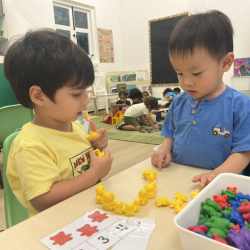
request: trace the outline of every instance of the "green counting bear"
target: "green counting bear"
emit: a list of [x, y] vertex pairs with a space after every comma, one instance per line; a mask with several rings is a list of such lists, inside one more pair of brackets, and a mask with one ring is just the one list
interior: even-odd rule
[[246, 229], [247, 227], [250, 232], [250, 224], [245, 225]]
[[198, 220], [197, 225], [204, 224], [205, 224], [205, 222], [209, 219], [209, 215], [200, 214], [199, 221]]
[[225, 190], [227, 191], [222, 190], [221, 193], [221, 195], [227, 195], [228, 197], [228, 199], [235, 199], [236, 194], [232, 191], [230, 190]]
[[222, 217], [222, 216], [221, 212], [220, 214], [221, 208], [217, 203], [213, 201], [209, 198], [208, 199], [207, 197], [206, 202], [202, 202], [201, 204], [202, 208], [201, 210], [201, 214], [208, 215], [212, 217], [213, 216]]
[[226, 205], [225, 210], [221, 210], [222, 217], [228, 219], [230, 218], [230, 212], [234, 210], [232, 207], [227, 207]]
[[210, 228], [208, 233], [206, 233], [210, 236], [212, 236], [213, 233], [215, 233], [220, 237], [224, 239], [229, 232], [230, 227], [231, 229], [231, 224], [234, 225], [228, 221], [230, 220], [226, 220], [214, 216], [209, 219], [208, 220], [205, 224], [206, 227]]

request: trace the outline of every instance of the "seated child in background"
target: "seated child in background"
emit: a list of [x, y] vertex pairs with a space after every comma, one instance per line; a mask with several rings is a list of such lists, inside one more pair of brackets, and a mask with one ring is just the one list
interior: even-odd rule
[[173, 89], [173, 92], [175, 95], [179, 95], [181, 91], [181, 89], [177, 87]]
[[142, 100], [142, 95], [141, 91], [137, 88], [132, 88], [134, 89], [131, 89], [129, 96], [129, 98], [133, 101], [132, 105], [144, 102]]
[[127, 92], [122, 90], [122, 91], [119, 92], [119, 96], [120, 100], [116, 102], [116, 103], [112, 105], [112, 112], [114, 116], [117, 111], [118, 110], [122, 110], [123, 107], [127, 107], [131, 106], [131, 105], [130, 101], [127, 100], [128, 96], [128, 93]]
[[[82, 111], [87, 109], [89, 101], [86, 89], [93, 84], [94, 80], [93, 64], [83, 49], [65, 36], [61, 35], [54, 30], [42, 29], [33, 32], [29, 32], [10, 46], [5, 57], [4, 70], [5, 76], [9, 81], [19, 103], [28, 108], [35, 110], [34, 120], [24, 125], [12, 144], [8, 159], [7, 176], [11, 189], [21, 204], [28, 209], [30, 217], [94, 185], [110, 171], [113, 159], [109, 151], [104, 151], [106, 155], [102, 158], [98, 158], [92, 149], [98, 149], [103, 150], [107, 145], [107, 137], [105, 129], [96, 131], [99, 135], [94, 138], [86, 139], [87, 134], [80, 123], [75, 120], [82, 115]], [[91, 120], [91, 130], [95, 131], [95, 125]], [[85, 172], [85, 168], [90, 168]]]
[[150, 94], [146, 91], [143, 91], [142, 94], [142, 100], [145, 101], [145, 100], [149, 95]]
[[187, 16], [180, 20], [176, 26], [171, 36], [168, 49], [170, 60], [178, 76], [179, 83], [181, 87], [185, 92], [173, 101], [170, 108], [163, 125], [161, 134], [165, 138], [159, 150], [152, 157], [152, 164], [161, 170], [162, 166], [168, 165], [171, 160], [176, 163], [194, 166], [206, 169], [211, 169], [211, 173], [202, 173], [193, 178], [193, 182], [200, 182], [201, 186], [203, 187], [213, 180], [219, 173], [233, 173], [238, 174], [245, 169], [250, 160], [250, 135], [249, 131], [250, 123], [250, 98], [247, 96], [227, 86], [222, 80], [223, 74], [229, 70], [234, 61], [233, 46], [233, 28], [229, 19], [226, 15], [219, 11], [209, 11], [205, 13]]
[[170, 102], [166, 104], [166, 107], [169, 107], [174, 99], [175, 97], [176, 99], [176, 94], [173, 93], [171, 88], [166, 88], [163, 93], [163, 97], [166, 98], [162, 100], [165, 101], [167, 101]]
[[[154, 125], [154, 122], [150, 114], [151, 110], [156, 109], [158, 109], [158, 102], [156, 98], [152, 97], [149, 97], [145, 99], [144, 103], [133, 105], [127, 109], [124, 115], [124, 120], [118, 124], [116, 128], [119, 129], [137, 131], [139, 131], [141, 128], [140, 124], [136, 118], [141, 117], [142, 120], [145, 125], [152, 126], [152, 127], [157, 129], [158, 125]], [[148, 122], [145, 121], [144, 114], [148, 120]]]

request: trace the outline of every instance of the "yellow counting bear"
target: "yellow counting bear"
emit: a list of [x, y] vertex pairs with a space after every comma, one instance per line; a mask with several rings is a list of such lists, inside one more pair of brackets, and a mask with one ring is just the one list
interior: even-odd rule
[[147, 204], [148, 200], [148, 194], [146, 188], [143, 189], [142, 188], [139, 192], [140, 204], [142, 206], [146, 204]]
[[123, 203], [125, 202], [118, 201], [114, 201], [114, 213], [119, 214], [123, 214], [124, 210], [123, 212]]
[[154, 185], [152, 184], [147, 184], [146, 186], [145, 184], [145, 188], [147, 191], [147, 195], [149, 199], [155, 198], [156, 196], [156, 189]]
[[165, 197], [161, 197], [163, 198], [160, 198], [157, 200], [155, 202], [158, 207], [163, 206], [168, 206], [170, 204], [169, 200]]
[[182, 201], [178, 199], [175, 199], [170, 202], [170, 206], [171, 208], [175, 208], [177, 206], [181, 206], [179, 207], [183, 206], [183, 202]]
[[97, 157], [102, 158], [105, 156], [105, 152], [101, 152], [99, 149], [95, 149], [94, 151], [97, 156]]
[[191, 192], [192, 199], [193, 198], [195, 198], [198, 194], [200, 191], [198, 190], [193, 191], [195, 192]]
[[95, 137], [99, 135], [100, 134], [92, 131], [91, 130], [89, 134], [86, 138], [89, 142], [89, 139]]
[[96, 203], [101, 204], [103, 203], [102, 197], [103, 195], [106, 191], [104, 187], [102, 181], [96, 188]]
[[[151, 182], [156, 179], [157, 175], [157, 172], [155, 171], [153, 171], [149, 169], [143, 172], [142, 173], [146, 179], [150, 182]], [[150, 181], [149, 179], [150, 177]]]
[[109, 211], [113, 211], [114, 209], [114, 195], [115, 197], [114, 193], [110, 192], [105, 192], [102, 196], [103, 201], [102, 206], [102, 208]]
[[186, 206], [177, 206], [179, 205], [175, 206], [175, 213], [177, 214]]
[[135, 212], [139, 212], [141, 208], [140, 203], [140, 197], [137, 197], [134, 201], [135, 206], [134, 210]]
[[123, 208], [123, 209], [125, 216], [134, 216], [135, 214], [135, 210], [134, 212], [135, 208], [135, 204], [133, 203], [125, 203], [125, 208]]
[[187, 202], [188, 201], [188, 197], [186, 195], [176, 192], [176, 194], [175, 198], [178, 199], [182, 200], [183, 202]]

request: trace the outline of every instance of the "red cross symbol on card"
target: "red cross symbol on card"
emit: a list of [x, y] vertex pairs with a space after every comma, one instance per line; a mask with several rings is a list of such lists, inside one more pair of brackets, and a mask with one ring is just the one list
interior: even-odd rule
[[54, 241], [53, 245], [59, 244], [61, 246], [65, 244], [67, 242], [73, 239], [71, 236], [72, 234], [65, 235], [65, 233], [63, 232], [59, 232], [58, 234], [52, 237], [49, 237], [51, 238], [49, 239]]
[[109, 217], [107, 215], [106, 213], [101, 214], [99, 211], [97, 211], [91, 215], [88, 216], [88, 217], [93, 219], [92, 222], [101, 222]]
[[83, 232], [81, 234], [81, 236], [85, 236], [86, 235], [88, 237], [92, 236], [93, 234], [99, 231], [97, 228], [97, 226], [93, 226], [92, 228], [89, 224], [85, 224], [87, 225], [83, 225], [85, 226], [76, 230], [79, 232]]

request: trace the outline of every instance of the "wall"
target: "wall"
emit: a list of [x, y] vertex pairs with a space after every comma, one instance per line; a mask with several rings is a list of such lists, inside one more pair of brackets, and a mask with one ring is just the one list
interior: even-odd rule
[[[215, 9], [221, 11], [227, 15], [231, 20], [235, 32], [234, 39], [234, 49], [235, 57], [238, 58], [250, 57], [250, 51], [249, 47], [250, 41], [250, 26], [246, 24], [249, 24], [249, 19], [250, 1], [242, 0], [219, 0], [221, 1], [215, 0], [188, 0], [188, 8], [189, 12], [193, 13], [198, 12], [204, 12], [208, 10], [212, 10]], [[223, 79], [227, 85], [231, 86], [231, 78], [233, 75], [233, 67], [228, 71], [230, 72], [225, 73]]]

